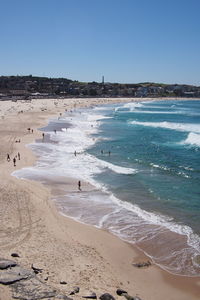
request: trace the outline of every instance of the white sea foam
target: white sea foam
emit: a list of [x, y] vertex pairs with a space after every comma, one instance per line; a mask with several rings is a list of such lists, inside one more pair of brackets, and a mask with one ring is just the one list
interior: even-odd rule
[[[118, 208], [117, 212], [117, 213], [121, 212], [119, 208], [124, 209], [128, 212], [132, 212], [137, 215], [136, 216], [140, 218], [145, 222], [149, 223], [150, 224], [161, 226], [168, 229], [173, 232], [175, 232], [181, 235], [186, 235], [188, 238], [188, 243], [198, 251], [200, 251], [200, 237], [194, 234], [193, 233], [192, 229], [188, 226], [184, 225], [180, 225], [174, 222], [173, 218], [156, 213], [146, 211], [142, 209], [137, 205], [135, 205], [129, 202], [123, 201], [114, 196], [111, 192], [110, 194], [105, 187], [101, 187], [104, 192], [107, 192], [111, 201], [116, 204]], [[128, 214], [125, 214], [124, 217], [127, 221]], [[134, 216], [130, 215], [130, 223], [133, 217]], [[117, 222], [119, 221], [117, 218]]]
[[[144, 101], [146, 102], [138, 103], [128, 103], [122, 106], [115, 108], [116, 111], [121, 110], [120, 112], [123, 113], [123, 108], [129, 108], [130, 112], [136, 113], [149, 114], [175, 114], [182, 115], [195, 116], [199, 116], [200, 114], [199, 112], [196, 112], [190, 108], [179, 107], [178, 104], [174, 105], [170, 105], [172, 106], [170, 107], [161, 106], [160, 104], [150, 105], [155, 101], [148, 102]], [[149, 109], [154, 109], [152, 110], [147, 110]]]
[[129, 102], [131, 103], [127, 103], [122, 106], [116, 107], [115, 110], [116, 111], [120, 110], [124, 108], [126, 108], [130, 110], [130, 111], [134, 111], [136, 108], [140, 108], [144, 106], [143, 105], [142, 103], [134, 102]]
[[194, 171], [194, 169], [189, 166], [179, 166], [179, 168], [182, 168], [188, 171]]
[[91, 161], [93, 161], [94, 160], [98, 165], [99, 166], [103, 168], [107, 168], [115, 172], [115, 173], [122, 174], [136, 174], [137, 172], [137, 170], [132, 168], [120, 167], [122, 166], [115, 165], [111, 163], [101, 160], [98, 159], [93, 156], [90, 156]]
[[135, 110], [131, 112], [135, 113], [148, 114], [169, 114], [167, 115], [174, 114], [180, 114], [180, 112], [172, 111], [157, 111], [153, 110], [155, 111], [151, 110], [153, 111], [145, 110]]
[[146, 127], [162, 128], [169, 129], [173, 130], [182, 131], [200, 133], [200, 126], [199, 124], [195, 124], [189, 123], [191, 124], [183, 123], [185, 124], [180, 123], [166, 122], [168, 121], [160, 122], [145, 122], [133, 121], [129, 121], [130, 124], [135, 125], [148, 126]]
[[122, 107], [129, 108], [131, 110], [139, 107], [143, 107], [143, 104], [142, 103], [133, 102], [129, 103], [124, 104], [124, 106]]
[[[199, 236], [195, 235], [190, 227], [175, 223], [173, 219], [160, 214], [146, 211], [137, 206], [119, 199], [102, 186], [101, 189], [104, 194], [88, 194], [79, 196], [85, 198], [78, 202], [77, 195], [72, 195], [72, 201], [64, 202], [61, 201], [62, 211], [70, 215], [81, 222], [91, 224], [101, 228], [105, 228], [122, 239], [129, 242], [135, 243], [141, 248], [140, 243], [153, 243], [159, 240], [160, 248], [156, 250], [157, 256], [153, 256], [153, 252], [147, 253], [153, 260], [163, 268], [170, 272], [178, 274], [194, 276], [198, 275], [199, 270], [198, 267], [188, 264], [191, 260], [191, 256], [194, 256], [200, 253], [200, 240]], [[180, 242], [177, 235], [183, 236], [183, 241], [182, 248], [180, 248]], [[83, 200], [85, 205], [80, 205]], [[77, 208], [77, 204], [79, 208], [77, 215]], [[73, 197], [76, 197], [76, 201], [74, 201]], [[165, 238], [161, 238], [163, 234]]]
[[[144, 241], [153, 240], [160, 236], [159, 240], [161, 241], [161, 235], [168, 230], [172, 232], [187, 237], [187, 243], [191, 248], [186, 245], [184, 246], [187, 248], [179, 249], [181, 255], [177, 256], [178, 265], [169, 265], [169, 260], [165, 265], [164, 261], [168, 255], [168, 260], [172, 259], [172, 257], [174, 261], [174, 253], [173, 246], [169, 251], [164, 254], [163, 263], [162, 267], [163, 267], [169, 271], [179, 274], [192, 275], [198, 275], [199, 271], [195, 269], [191, 266], [189, 270], [183, 266], [179, 266], [182, 261], [182, 255], [184, 254], [188, 260], [190, 258], [192, 253], [200, 254], [200, 237], [193, 233], [192, 229], [188, 226], [176, 224], [173, 219], [166, 216], [151, 212], [148, 212], [133, 204], [119, 200], [114, 195], [110, 195], [110, 199], [120, 207], [121, 207], [121, 211], [119, 210], [115, 212], [116, 216], [112, 214], [112, 225], [110, 229], [113, 233], [125, 240], [134, 242], [138, 243]], [[104, 222], [103, 220], [102, 225], [109, 221], [109, 217], [105, 218], [104, 216]], [[157, 262], [161, 261], [161, 257], [155, 259]], [[117, 224], [113, 224], [113, 220], [117, 220]], [[120, 223], [125, 225], [123, 227], [119, 225]], [[167, 246], [163, 244], [163, 246]]]
[[[152, 252], [148, 253], [157, 264], [170, 272], [178, 274], [194, 276], [198, 275], [198, 268], [197, 270], [191, 266], [188, 270], [188, 263], [182, 266], [183, 254], [188, 260], [192, 255], [199, 254], [199, 246], [200, 244], [199, 237], [194, 235], [190, 227], [178, 225], [166, 217], [152, 213], [147, 212], [134, 205], [121, 201], [112, 195], [104, 196], [100, 201], [96, 201], [94, 195], [90, 199], [86, 194], [77, 207], [77, 193], [75, 196], [76, 201], [73, 200], [70, 204], [73, 203], [71, 207], [65, 199], [61, 213], [64, 209], [65, 214], [83, 223], [91, 224], [100, 228], [105, 228], [124, 240], [132, 243], [149, 242], [154, 243], [155, 240], [159, 240], [159, 242], [162, 246], [161, 248], [165, 249], [163, 257], [157, 254], [156, 258]], [[174, 232], [187, 237], [188, 245], [185, 243], [185, 248], [180, 249], [172, 246], [171, 250], [166, 247], [171, 243], [169, 237], [169, 240], [162, 239], [162, 234], [165, 234], [166, 230], [170, 230], [172, 233]], [[178, 249], [180, 250], [176, 258], [174, 253], [178, 251]], [[174, 242], [173, 234], [172, 236], [172, 242]], [[102, 201], [102, 199], [107, 199], [107, 201]], [[73, 209], [73, 205], [75, 205], [75, 209]], [[173, 264], [169, 264], [171, 260]], [[180, 247], [179, 242], [177, 247]], [[189, 244], [192, 248], [189, 248]], [[175, 265], [173, 263], [177, 261]]]
[[[176, 114], [182, 114], [181, 112], [175, 111], [164, 111], [150, 110], [146, 110], [142, 108], [143, 109], [138, 108], [140, 109], [134, 109], [129, 111], [129, 113], [140, 114], [169, 114], [167, 115]], [[120, 109], [120, 113], [127, 113], [127, 111], [121, 110]], [[119, 111], [119, 107], [117, 110]]]
[[153, 163], [150, 163], [150, 167], [151, 166], [155, 168], [162, 169], [163, 170], [170, 171], [170, 168], [167, 167], [162, 165], [158, 165]]
[[[200, 238], [192, 232], [190, 227], [177, 224], [173, 219], [155, 212], [148, 212], [133, 204], [120, 200], [111, 193], [106, 186], [96, 181], [94, 176], [108, 170], [125, 175], [136, 174], [137, 170], [116, 165], [106, 161], [99, 159], [85, 151], [97, 141], [92, 135], [98, 133], [100, 123], [104, 116], [102, 115], [89, 115], [84, 112], [75, 114], [71, 120], [72, 126], [65, 131], [56, 132], [58, 133], [49, 132], [51, 139], [57, 142], [56, 144], [48, 143], [38, 143], [30, 145], [40, 157], [35, 166], [18, 170], [12, 174], [20, 178], [34, 178], [43, 181], [60, 176], [79, 178], [89, 182], [103, 192], [103, 196], [80, 193], [80, 203], [78, 203], [77, 194], [68, 195], [64, 200], [59, 202], [63, 212], [79, 221], [106, 228], [123, 239], [128, 241], [137, 243], [155, 239], [167, 230], [187, 237], [188, 244], [176, 258], [176, 265], [168, 265], [165, 260], [167, 255], [169, 257], [174, 257], [174, 252], [178, 253], [176, 248], [168, 251], [170, 252], [165, 252], [165, 258], [154, 258], [159, 265], [160, 262], [162, 267], [178, 274], [181, 272], [180, 267], [180, 261], [184, 254], [186, 258], [191, 257], [191, 253], [200, 253]], [[184, 270], [183, 274], [188, 274], [196, 275], [196, 270]], [[74, 155], [74, 151], [77, 151], [77, 156]], [[168, 246], [163, 243], [163, 247]], [[65, 121], [68, 122], [68, 116]], [[158, 168], [158, 165], [153, 166]], [[79, 208], [77, 211], [77, 204]], [[188, 247], [191, 246], [192, 250]]]
[[185, 140], [180, 143], [184, 144], [188, 144], [198, 146], [200, 147], [200, 134], [194, 133], [195, 132], [190, 132]]
[[[40, 157], [35, 167], [27, 168], [22, 169], [13, 173], [17, 176], [24, 178], [26, 177], [28, 173], [33, 174], [34, 177], [41, 177], [47, 176], [47, 178], [58, 176], [69, 176], [88, 181], [92, 184], [98, 185], [98, 183], [93, 181], [93, 176], [101, 173], [109, 169], [110, 170], [116, 173], [123, 174], [135, 174], [137, 170], [113, 164], [109, 162], [99, 159], [92, 155], [84, 151], [95, 144], [97, 139], [91, 136], [99, 131], [100, 120], [107, 118], [107, 116], [96, 114], [90, 114], [82, 112], [80, 115], [78, 112], [73, 117], [71, 121], [72, 126], [66, 129], [64, 127], [61, 131], [53, 132], [49, 132], [51, 140], [57, 142], [56, 144], [48, 143], [41, 143], [31, 144], [30, 146]], [[68, 117], [63, 117], [62, 122], [67, 121], [68, 123]], [[76, 150], [77, 156], [74, 155]]]
[[110, 110], [108, 109], [113, 110], [113, 108], [106, 105], [107, 106], [96, 106], [92, 109], [95, 111], [103, 111], [108, 110]]
[[[167, 167], [162, 165], [158, 165], [153, 163], [150, 163], [150, 167], [151, 166], [154, 168], [167, 171], [171, 171], [171, 169]], [[191, 178], [189, 175], [182, 171], [178, 171], [176, 174], [182, 177], [187, 178]], [[186, 170], [190, 170], [185, 168], [184, 168]]]
[[94, 121], [104, 119], [108, 119], [112, 118], [112, 117], [100, 115], [88, 115], [88, 121]]

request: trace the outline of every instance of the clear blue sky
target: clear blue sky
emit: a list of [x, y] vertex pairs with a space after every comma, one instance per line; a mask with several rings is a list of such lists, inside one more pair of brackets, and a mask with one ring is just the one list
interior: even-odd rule
[[104, 81], [115, 82], [126, 82], [133, 83], [149, 81], [169, 83], [183, 83], [200, 85], [200, 0], [0, 0], [0, 75], [33, 75], [53, 77], [62, 77], [82, 81], [101, 81], [102, 75], [106, 76]]

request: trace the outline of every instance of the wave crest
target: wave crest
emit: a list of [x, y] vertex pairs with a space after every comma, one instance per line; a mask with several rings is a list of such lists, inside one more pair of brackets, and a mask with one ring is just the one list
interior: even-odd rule
[[195, 124], [189, 123], [190, 124], [176, 123], [164, 121], [162, 122], [145, 122], [133, 121], [129, 121], [129, 124], [136, 125], [144, 126], [148, 127], [161, 128], [173, 130], [182, 131], [200, 133], [200, 126], [197, 124]]
[[195, 134], [197, 133], [190, 132], [187, 137], [182, 143], [184, 144], [188, 144], [198, 146], [200, 147], [200, 134]]

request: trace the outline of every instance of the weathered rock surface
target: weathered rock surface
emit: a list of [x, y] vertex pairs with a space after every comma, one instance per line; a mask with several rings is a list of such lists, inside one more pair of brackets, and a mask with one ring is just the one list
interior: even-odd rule
[[13, 298], [17, 299], [32, 300], [42, 299], [47, 298], [51, 298], [56, 296], [56, 290], [40, 281], [38, 278], [34, 277], [27, 280], [22, 280], [13, 284], [12, 287]]
[[122, 296], [124, 293], [127, 294], [127, 291], [121, 289], [117, 289], [116, 291], [117, 295]]
[[128, 300], [136, 300], [135, 297], [131, 296], [128, 294], [122, 294], [122, 296], [123, 296]]
[[125, 293], [121, 295], [123, 296], [128, 300], [140, 300], [142, 299], [137, 296], [134, 297], [129, 295], [130, 294]]
[[0, 259], [0, 270], [3, 270], [8, 268], [11, 267], [17, 266], [17, 263], [14, 261], [1, 258]]
[[9, 285], [12, 290], [12, 297], [16, 299], [27, 300], [33, 300], [48, 299], [52, 298], [55, 300], [72, 300], [72, 299], [63, 294], [61, 294], [53, 288], [49, 286], [37, 278], [35, 274], [35, 270], [31, 269], [26, 269], [21, 267], [14, 262], [9, 260], [4, 259], [0, 259], [1, 266], [0, 273], [0, 283], [5, 285]]
[[103, 294], [99, 297], [101, 300], [115, 300], [115, 299], [112, 295], [108, 293], [105, 293]]
[[59, 299], [64, 300], [73, 300], [73, 299], [68, 297], [68, 296], [60, 294], [59, 295], [55, 295], [57, 296], [53, 299], [57, 300], [61, 300]]
[[151, 262], [149, 261], [145, 262], [134, 263], [133, 266], [139, 268], [147, 267], [151, 266]]
[[97, 299], [97, 297], [96, 293], [92, 292], [90, 295], [86, 296], [82, 296], [82, 298], [89, 299]]
[[18, 253], [12, 253], [11, 256], [14, 257], [20, 257]]
[[75, 286], [73, 291], [69, 293], [71, 294], [68, 295], [73, 295], [77, 293], [79, 293], [80, 288], [77, 286]]
[[0, 283], [5, 284], [3, 285], [8, 285], [13, 283], [17, 281], [19, 281], [23, 279], [27, 279], [32, 277], [36, 275], [31, 271], [25, 269], [18, 266], [16, 266], [9, 269], [5, 269], [1, 271], [0, 272]]
[[65, 285], [68, 283], [65, 281], [60, 281], [60, 284]]
[[32, 263], [31, 267], [35, 274], [42, 273], [43, 269], [32, 266], [34, 265]]

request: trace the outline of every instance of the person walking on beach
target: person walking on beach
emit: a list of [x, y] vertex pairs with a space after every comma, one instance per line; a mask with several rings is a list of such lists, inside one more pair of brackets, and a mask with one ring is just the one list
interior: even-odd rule
[[14, 156], [13, 160], [14, 168], [16, 165], [16, 158]]
[[43, 141], [44, 139], [45, 134], [43, 133], [42, 132]]
[[75, 150], [74, 154], [76, 157], [77, 153], [76, 150]]
[[7, 154], [7, 159], [8, 163], [10, 160], [10, 156], [11, 155]]
[[18, 160], [20, 160], [20, 153], [18, 151]]
[[79, 179], [78, 184], [78, 188], [80, 192], [81, 190], [81, 181]]

